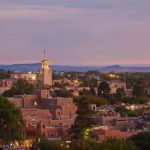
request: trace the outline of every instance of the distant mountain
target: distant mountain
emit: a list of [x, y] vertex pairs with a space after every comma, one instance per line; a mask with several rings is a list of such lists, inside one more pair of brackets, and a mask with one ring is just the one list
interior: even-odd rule
[[[146, 66], [135, 66], [137, 67], [131, 66], [122, 66], [116, 65], [103, 67], [101, 66], [73, 66], [57, 65], [53, 65], [51, 66], [53, 70], [58, 72], [60, 71], [69, 72], [67, 71], [81, 72], [85, 72], [91, 70], [96, 70], [102, 72], [113, 72], [111, 71], [118, 72], [150, 72], [150, 67], [148, 66], [144, 67]], [[35, 72], [39, 70], [40, 66], [40, 63], [37, 63], [33, 64], [20, 64], [4, 65], [0, 65], [0, 69], [6, 70], [7, 72], [7, 70], [24, 72], [35, 71]]]
[[108, 66], [101, 69], [102, 72], [113, 72], [111, 71], [118, 72], [123, 72], [125, 68], [118, 65], [114, 65], [112, 66]]
[[124, 67], [126, 66], [113, 65], [115, 66], [109, 66], [105, 67], [100, 70], [102, 72], [113, 72], [111, 71], [118, 72], [132, 72], [130, 73], [135, 72], [150, 72], [150, 67], [148, 66], [144, 67], [146, 66], [130, 66]]
[[[26, 72], [31, 71], [35, 71], [35, 72], [39, 70], [40, 66], [40, 64], [38, 63], [34, 63], [36, 64], [20, 64], [4, 65], [0, 65], [0, 69], [7, 70], [5, 71], [9, 70], [14, 71], [18, 71], [22, 72], [23, 70], [24, 72], [28, 71]], [[89, 70], [98, 70], [102, 69], [102, 67], [98, 67], [82, 66], [73, 66], [57, 65], [52, 65], [51, 68], [55, 71], [59, 72], [60, 71], [68, 72], [69, 71], [84, 72], [88, 71]]]
[[19, 64], [5, 65], [0, 65], [0, 69], [6, 70], [17, 71], [22, 71], [20, 72], [25, 71], [23, 72], [30, 71], [35, 71], [35, 72], [39, 70], [40, 66], [40, 64], [38, 63], [34, 63], [36, 64]]

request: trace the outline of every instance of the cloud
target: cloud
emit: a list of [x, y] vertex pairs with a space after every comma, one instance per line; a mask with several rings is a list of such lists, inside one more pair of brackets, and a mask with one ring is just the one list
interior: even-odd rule
[[42, 51], [45, 47], [47, 49], [48, 59], [52, 60], [53, 64], [86, 64], [129, 63], [147, 63], [150, 56], [149, 50], [150, 46], [149, 42], [150, 36], [150, 32], [149, 28], [150, 24], [150, 16], [149, 1], [145, 0], [142, 1], [138, 0], [112, 0], [114, 1], [106, 0], [54, 0], [31, 0], [33, 1], [25, 0], [13, 0], [13, 2], [9, 0], [1, 0], [0, 3], [0, 56], [1, 63], [30, 62], [36, 62], [42, 58]]
[[72, 8], [57, 7], [45, 6], [44, 7], [38, 6], [31, 6], [33, 7], [27, 6], [8, 6], [10, 7], [5, 7], [0, 9], [0, 19], [6, 19], [4, 20], [11, 19], [19, 19], [36, 20], [34, 19], [42, 20], [46, 19], [46, 20], [50, 18], [50, 17], [61, 16], [67, 16], [76, 15], [80, 15], [80, 10]]

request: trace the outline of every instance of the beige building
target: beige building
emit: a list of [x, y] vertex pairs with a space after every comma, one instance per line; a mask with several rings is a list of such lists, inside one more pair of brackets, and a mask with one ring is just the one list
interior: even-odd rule
[[23, 72], [25, 73], [21, 72], [15, 72], [11, 74], [11, 78], [14, 79], [18, 79], [16, 80], [21, 79], [29, 81], [36, 81], [37, 79], [37, 74], [36, 73], [28, 72]]
[[48, 60], [43, 60], [41, 63], [41, 68], [39, 73], [39, 77], [40, 83], [42, 86], [52, 86], [52, 71], [50, 67], [49, 68], [49, 64]]
[[111, 90], [111, 94], [115, 94], [118, 88], [122, 88], [122, 89], [126, 90], [126, 83], [124, 82], [122, 82], [118, 80], [112, 80], [109, 82], [109, 86]]

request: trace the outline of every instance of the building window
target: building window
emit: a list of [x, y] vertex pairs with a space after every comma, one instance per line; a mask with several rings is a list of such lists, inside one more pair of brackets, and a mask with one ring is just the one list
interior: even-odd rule
[[60, 116], [61, 114], [61, 112], [59, 110], [57, 113], [57, 116]]
[[40, 128], [40, 125], [38, 123], [37, 128]]
[[51, 137], [54, 137], [53, 133], [52, 135], [51, 133]]
[[45, 125], [43, 125], [42, 128], [45, 129]]
[[43, 137], [45, 137], [45, 133], [43, 133]]

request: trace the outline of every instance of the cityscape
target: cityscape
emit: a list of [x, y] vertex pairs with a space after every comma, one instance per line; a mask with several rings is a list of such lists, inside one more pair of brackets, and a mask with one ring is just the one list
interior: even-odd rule
[[150, 63], [149, 26], [150, 2], [137, 0], [112, 0], [112, 2], [105, 0], [60, 0], [56, 1], [50, 0], [13, 0], [2, 0], [0, 3], [0, 23], [1, 27], [0, 44], [0, 150], [150, 150]]

